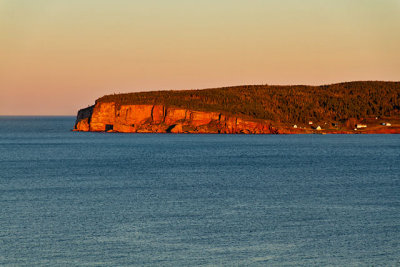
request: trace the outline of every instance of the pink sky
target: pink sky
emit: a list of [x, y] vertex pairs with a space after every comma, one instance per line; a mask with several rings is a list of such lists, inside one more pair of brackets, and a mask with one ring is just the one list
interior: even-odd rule
[[400, 1], [394, 0], [303, 0], [242, 1], [228, 0], [213, 1], [209, 0], [196, 1], [182, 0], [160, 1], [50, 0], [2, 0], [0, 4], [0, 115], [75, 115], [78, 109], [94, 103], [95, 99], [105, 94], [154, 90], [205, 88], [244, 84], [321, 84], [357, 80], [400, 80]]

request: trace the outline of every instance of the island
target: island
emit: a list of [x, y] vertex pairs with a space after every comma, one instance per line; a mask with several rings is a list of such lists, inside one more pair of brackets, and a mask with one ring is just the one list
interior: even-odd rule
[[366, 81], [360, 81], [318, 86], [295, 85], [291, 86], [251, 85], [195, 90], [177, 90], [128, 93], [107, 95], [97, 99], [94, 105], [79, 110], [73, 131], [136, 133], [167, 133], [244, 134], [300, 134], [315, 133], [319, 134], [378, 133], [400, 133], [400, 82]]

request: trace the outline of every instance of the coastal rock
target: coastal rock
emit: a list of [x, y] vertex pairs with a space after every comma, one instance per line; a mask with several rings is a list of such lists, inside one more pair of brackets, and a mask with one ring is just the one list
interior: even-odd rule
[[90, 129], [90, 118], [91, 118], [94, 106], [89, 106], [89, 107], [79, 110], [74, 128], [74, 130], [79, 131], [89, 131]]
[[153, 123], [158, 124], [163, 122], [164, 120], [165, 114], [165, 110], [164, 106], [160, 105], [154, 105], [152, 108], [152, 112], [151, 114]]
[[183, 133], [183, 129], [182, 124], [178, 124], [171, 126], [171, 127], [168, 131], [172, 133]]
[[91, 118], [90, 119], [90, 131], [98, 132], [102, 132], [112, 130], [115, 122], [115, 103], [99, 103], [94, 106]]
[[121, 105], [116, 111], [117, 116], [116, 117], [116, 123], [122, 124], [125, 125], [134, 125], [138, 124], [138, 125], [142, 124], [147, 121], [151, 120], [152, 114], [152, 109], [153, 107], [149, 105]]
[[167, 125], [173, 124], [179, 121], [184, 121], [186, 118], [187, 110], [185, 109], [173, 108], [169, 108], [166, 110], [166, 114], [164, 120]]
[[204, 125], [208, 124], [212, 121], [214, 120], [215, 121], [219, 120], [219, 113], [211, 112], [190, 111], [189, 111], [189, 119], [191, 123], [191, 125], [196, 126]]
[[88, 131], [90, 130], [89, 119], [90, 118], [84, 118], [80, 120], [76, 123], [75, 128], [76, 130], [81, 131]]
[[113, 102], [105, 103], [97, 103], [93, 106], [79, 111], [74, 130], [79, 131], [112, 132], [135, 133], [227, 133], [234, 134], [238, 133], [251, 134], [272, 134], [269, 121], [247, 119], [215, 112], [198, 111], [161, 105], [148, 105], [144, 104], [136, 105], [117, 105]]
[[[236, 134], [277, 134], [326, 133], [338, 134], [355, 133], [373, 133], [386, 134], [400, 133], [400, 126], [394, 126], [390, 127], [382, 126], [378, 126], [356, 131], [351, 128], [338, 130], [338, 129], [318, 131], [310, 128], [304, 129], [290, 127], [282, 125], [280, 126], [273, 126], [270, 121], [257, 119], [251, 119], [224, 113], [200, 111], [174, 107], [167, 107], [163, 105], [140, 104], [136, 105], [117, 105], [113, 102], [101, 102], [79, 111], [73, 131], [111, 132], [132, 133], [205, 133], [209, 134], [213, 133]], [[351, 127], [355, 123], [355, 119], [351, 119], [346, 122]]]

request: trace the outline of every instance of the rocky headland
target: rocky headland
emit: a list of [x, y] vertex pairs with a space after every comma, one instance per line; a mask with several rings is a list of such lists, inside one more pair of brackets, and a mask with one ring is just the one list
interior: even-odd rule
[[[400, 83], [368, 82], [359, 82], [338, 84], [326, 87], [294, 87], [248, 86], [200, 90], [166, 91], [108, 95], [97, 100], [95, 105], [79, 110], [74, 128], [75, 131], [105, 132], [138, 133], [200, 133], [243, 134], [274, 134], [329, 133], [336, 134], [359, 133], [400, 133], [400, 119], [399, 114]], [[370, 88], [381, 88], [385, 88], [385, 93], [378, 97], [374, 95]], [[364, 103], [360, 102], [360, 96], [366, 96], [365, 91], [372, 95], [371, 99], [365, 99]], [[362, 106], [362, 108], [349, 106], [353, 102]]]
[[80, 110], [78, 113], [75, 130], [82, 131], [105, 132], [140, 133], [225, 133], [270, 134], [279, 133], [277, 129], [272, 126], [270, 122], [265, 120], [247, 119], [235, 116], [226, 115], [216, 112], [211, 112], [197, 111], [173, 107], [167, 107], [163, 105], [117, 105], [113, 102], [109, 103], [97, 103], [96, 105]]

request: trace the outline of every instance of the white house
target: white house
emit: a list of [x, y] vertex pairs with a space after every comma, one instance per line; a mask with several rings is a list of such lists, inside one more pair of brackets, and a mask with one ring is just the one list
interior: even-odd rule
[[357, 124], [356, 127], [358, 129], [362, 128], [366, 128], [368, 126], [365, 124]]

